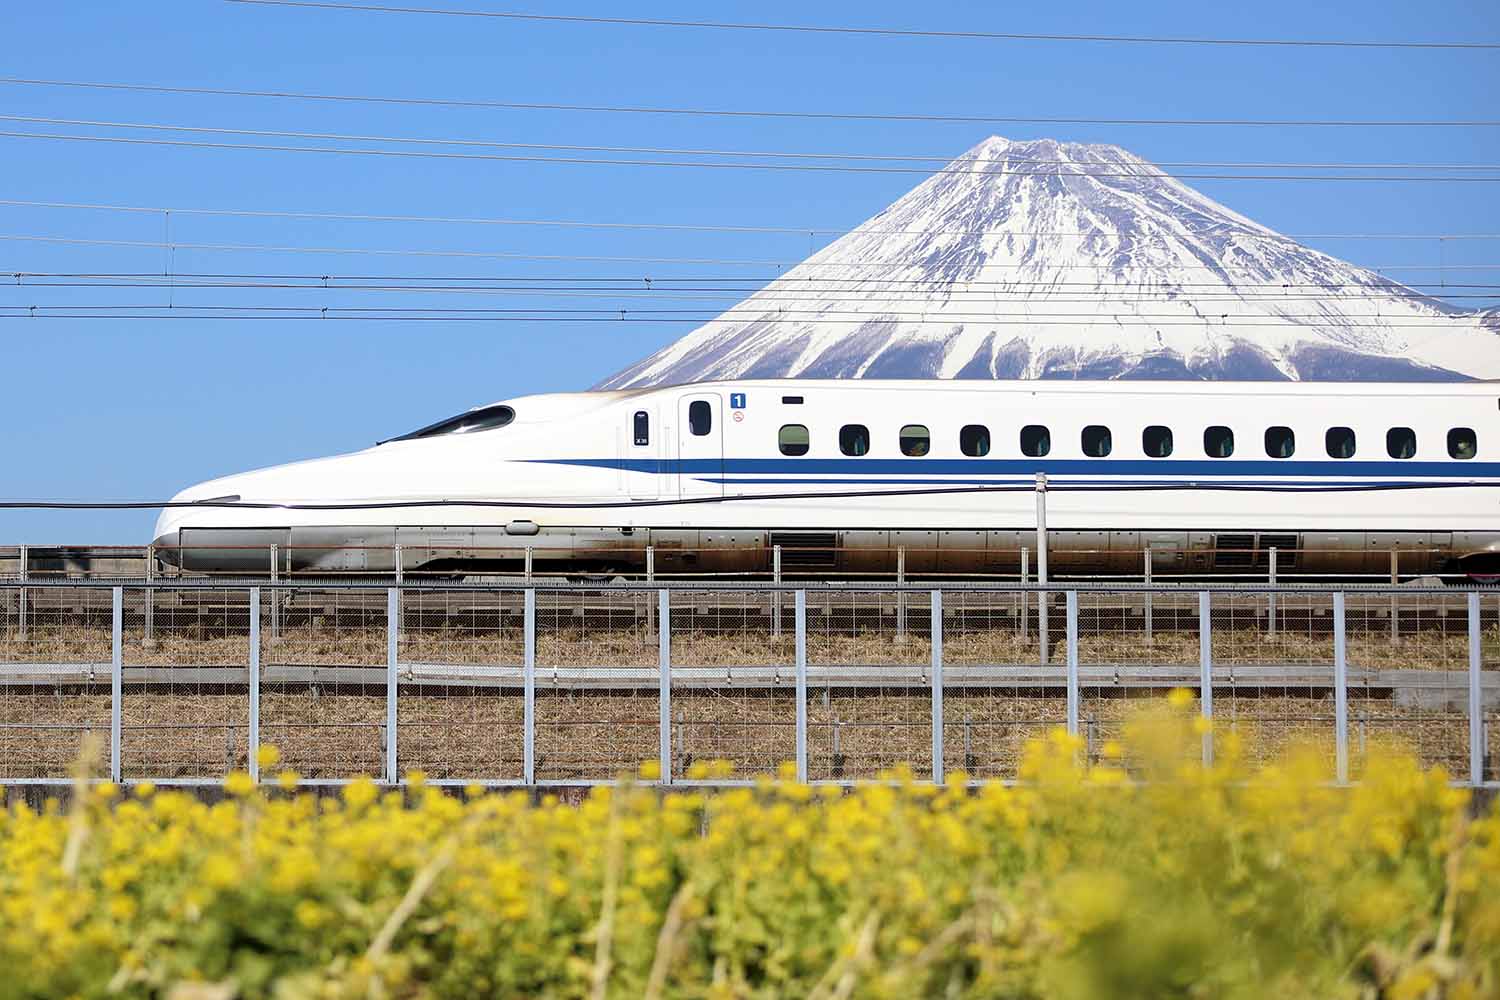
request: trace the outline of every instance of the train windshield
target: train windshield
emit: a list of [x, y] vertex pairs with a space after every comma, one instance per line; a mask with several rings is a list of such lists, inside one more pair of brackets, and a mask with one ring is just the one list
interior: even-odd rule
[[514, 420], [515, 412], [510, 406], [495, 405], [467, 411], [456, 416], [429, 425], [407, 434], [387, 440], [397, 441], [421, 439], [456, 434], [474, 433], [506, 426]]

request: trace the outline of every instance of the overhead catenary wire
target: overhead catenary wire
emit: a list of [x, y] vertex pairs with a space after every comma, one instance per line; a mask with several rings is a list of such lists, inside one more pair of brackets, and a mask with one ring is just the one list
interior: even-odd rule
[[1272, 119], [1114, 118], [1051, 116], [1013, 116], [898, 113], [825, 112], [779, 109], [732, 109], [586, 104], [505, 102], [485, 100], [318, 93], [296, 91], [217, 88], [102, 81], [65, 80], [0, 76], [0, 85], [33, 86], [203, 96], [501, 110], [707, 117], [890, 122], [917, 122], [992, 125], [1034, 124], [1055, 125], [1231, 127], [1406, 128], [1477, 128], [1500, 127], [1500, 119], [1460, 120], [1420, 119], [1364, 120], [1356, 119]]
[[[764, 226], [693, 223], [672, 223], [418, 215], [260, 209], [126, 205], [90, 202], [29, 200], [0, 198], [0, 206], [104, 211], [124, 213], [188, 215], [214, 217], [276, 218], [387, 223], [404, 223], [571, 228], [632, 231], [698, 232], [793, 235], [798, 237], [840, 235], [855, 231], [849, 227], [818, 226]], [[1188, 225], [1168, 235], [1231, 235], [1237, 238], [1276, 240], [1326, 239], [1330, 240], [1457, 241], [1500, 240], [1500, 233], [1281, 233], [1251, 228], [1242, 223], [1193, 228]], [[986, 235], [992, 233], [1005, 236], [1115, 239], [1136, 242], [1148, 237], [1127, 233], [1040, 230], [932, 229], [913, 230], [883, 229], [861, 225], [856, 227], [861, 235]]]
[[[49, 243], [83, 246], [236, 252], [266, 252], [339, 255], [375, 255], [449, 257], [519, 261], [744, 266], [865, 269], [910, 266], [910, 260], [866, 260], [851, 262], [782, 259], [661, 257], [617, 255], [529, 254], [516, 251], [478, 251], [450, 249], [344, 247], [316, 247], [289, 245], [245, 244], [147, 240], [119, 240], [34, 234], [0, 234], [0, 241]], [[1356, 266], [1365, 271], [1435, 271], [1500, 270], [1500, 263], [1478, 264], [1385, 264]], [[1100, 270], [1096, 265], [1071, 264], [1048, 264], [1040, 270]], [[986, 263], [985, 269], [1028, 269], [1037, 265], [1005, 263]], [[1177, 265], [1177, 270], [1223, 272], [1222, 266]]]
[[[1065, 165], [1086, 168], [1089, 164], [1077, 160], [1028, 156], [966, 157], [961, 154], [903, 154], [662, 147], [516, 142], [469, 138], [432, 137], [197, 126], [155, 122], [130, 122], [0, 114], [0, 121], [40, 124], [240, 136], [432, 145], [568, 152], [595, 152], [649, 155], [739, 157], [804, 160], [838, 160], [951, 164], [961, 159], [966, 164]], [[1065, 176], [1160, 176], [1162, 167], [1244, 169], [1286, 169], [1500, 171], [1500, 164], [1411, 162], [1163, 161], [1139, 160], [1140, 170], [1105, 172], [1083, 169], [1077, 174], [1059, 174]], [[1026, 176], [1030, 172], [1002, 171], [1009, 176]]]
[[745, 22], [560, 14], [353, 3], [334, 0], [226, 0], [231, 3], [260, 6], [330, 10], [367, 13], [433, 15], [468, 18], [637, 27], [680, 28], [793, 33], [834, 34], [880, 37], [1021, 42], [1075, 42], [1120, 44], [1387, 49], [1500, 50], [1500, 42], [1478, 41], [1443, 41], [1255, 38], [1241, 37], [1191, 37], [1187, 36], [1010, 32]]
[[964, 174], [1046, 177], [1166, 177], [1179, 180], [1224, 180], [1350, 182], [1497, 183], [1500, 176], [1467, 176], [1376, 174], [1154, 173], [1137, 171], [981, 170], [948, 167], [935, 169], [869, 165], [654, 159], [613, 159], [604, 157], [558, 156], [341, 146], [290, 145], [104, 135], [0, 130], [0, 138], [107, 143], [149, 146], [265, 152], [284, 152], [447, 160], [612, 166], [919, 175]]

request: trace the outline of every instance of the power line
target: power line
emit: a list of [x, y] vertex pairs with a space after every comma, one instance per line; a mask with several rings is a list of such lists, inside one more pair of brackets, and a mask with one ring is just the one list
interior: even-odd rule
[[[312, 247], [288, 245], [201, 243], [64, 237], [35, 234], [0, 234], [0, 241], [34, 242], [68, 245], [164, 250], [198, 250], [232, 252], [274, 252], [343, 255], [422, 256], [545, 262], [609, 263], [795, 267], [808, 268], [826, 267], [852, 270], [911, 266], [910, 260], [864, 260], [853, 262], [735, 258], [710, 258], [543, 254], [494, 251], [444, 250], [413, 248]], [[1500, 264], [1382, 264], [1365, 266], [1349, 265], [1363, 271], [1433, 271], [1500, 270]], [[1025, 264], [987, 262], [983, 269], [1102, 270], [1103, 266], [1079, 264], [1055, 264], [1040, 266]], [[1223, 267], [1181, 264], [1176, 269], [1219, 273]], [[785, 271], [772, 277], [785, 277]]]
[[1240, 38], [1001, 32], [964, 30], [939, 30], [687, 20], [569, 15], [346, 3], [327, 0], [227, 0], [235, 4], [382, 13], [416, 14], [558, 23], [848, 35], [930, 39], [1041, 42], [1077, 42], [1127, 44], [1384, 49], [1429, 49], [1484, 50], [1500, 49], [1500, 42], [1315, 40], [1309, 39]]
[[[127, 213], [377, 222], [571, 228], [634, 231], [703, 232], [815, 236], [843, 235], [858, 230], [861, 235], [995, 235], [1035, 237], [1113, 238], [1135, 242], [1145, 237], [1123, 233], [1063, 231], [1020, 231], [973, 229], [934, 229], [912, 230], [866, 228], [762, 226], [467, 217], [318, 212], [259, 209], [215, 209], [7, 199], [0, 199], [0, 206], [110, 211]], [[1336, 240], [1464, 241], [1500, 239], [1500, 233], [1430, 234], [1361, 233], [1319, 233], [1285, 234], [1226, 224], [1181, 230], [1189, 234], [1222, 234], [1254, 239], [1277, 240], [1323, 239]]]
[[[684, 148], [509, 142], [463, 138], [399, 136], [193, 126], [168, 123], [149, 123], [0, 114], [0, 120], [33, 124], [77, 126], [239, 136], [432, 145], [568, 152], [599, 152], [619, 154], [726, 157], [731, 156], [774, 159], [909, 162], [984, 164], [1065, 165], [1086, 168], [1089, 164], [1070, 159], [1016, 156], [966, 158], [961, 154], [922, 155], [695, 148]], [[1139, 160], [1140, 170], [1118, 172], [1080, 171], [1080, 176], [1156, 176], [1162, 167], [1242, 169], [1283, 169], [1500, 171], [1500, 164], [1382, 162], [1149, 161]], [[1028, 175], [1019, 171], [993, 171], [1016, 176]], [[1051, 171], [1038, 174], [1051, 176]]]
[[179, 86], [13, 77], [2, 77], [0, 84], [204, 96], [219, 96], [268, 99], [499, 110], [770, 119], [1009, 125], [1017, 124], [1170, 127], [1370, 127], [1391, 128], [1460, 127], [1465, 128], [1500, 127], [1500, 120], [1221, 119], [1103, 118], [1048, 116], [943, 115], [908, 113], [817, 112], [782, 110], [753, 110], [617, 105], [596, 105], [360, 95]]
[[649, 167], [675, 167], [812, 172], [922, 175], [961, 174], [1049, 177], [1167, 177], [1180, 180], [1353, 181], [1499, 183], [1500, 177], [1381, 175], [1259, 174], [1176, 174], [1136, 172], [971, 170], [954, 168], [923, 169], [919, 168], [798, 163], [767, 163], [690, 160], [614, 159], [599, 157], [572, 157], [418, 150], [217, 142], [193, 140], [10, 131], [0, 131], [0, 137], [213, 149], [313, 153], [451, 160]]

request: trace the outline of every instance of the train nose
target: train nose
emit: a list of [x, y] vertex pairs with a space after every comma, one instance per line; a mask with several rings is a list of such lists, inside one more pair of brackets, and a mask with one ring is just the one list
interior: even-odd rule
[[159, 557], [167, 564], [183, 569], [183, 531], [206, 527], [233, 524], [235, 515], [231, 506], [242, 499], [234, 481], [238, 477], [227, 477], [194, 485], [176, 493], [159, 513], [153, 533], [153, 544]]

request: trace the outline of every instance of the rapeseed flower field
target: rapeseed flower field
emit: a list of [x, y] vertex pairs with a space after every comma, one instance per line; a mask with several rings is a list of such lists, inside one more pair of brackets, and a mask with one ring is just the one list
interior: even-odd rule
[[[1029, 746], [1018, 786], [919, 785], [905, 773], [849, 791], [798, 784], [787, 775], [728, 790], [657, 790], [648, 765], [637, 782], [592, 791], [580, 805], [470, 788], [463, 796], [428, 786], [414, 773], [403, 792], [360, 781], [331, 796], [303, 790], [269, 747], [262, 749], [263, 786], [235, 773], [216, 805], [180, 792], [103, 784], [40, 811], [14, 804], [0, 815], [0, 997], [372, 997], [639, 998], [1190, 997], [1479, 998], [1500, 995], [1500, 816], [1475, 816], [1467, 794], [1396, 748], [1371, 753], [1358, 787], [1335, 787], [1322, 748], [1303, 747], [1258, 770], [1241, 762], [1234, 737], [1219, 736], [1212, 768], [1195, 760], [1204, 727], [1184, 691], [1135, 718], [1101, 767], [1082, 764], [1079, 742], [1060, 731]], [[694, 777], [723, 776], [723, 767], [699, 766]]]

